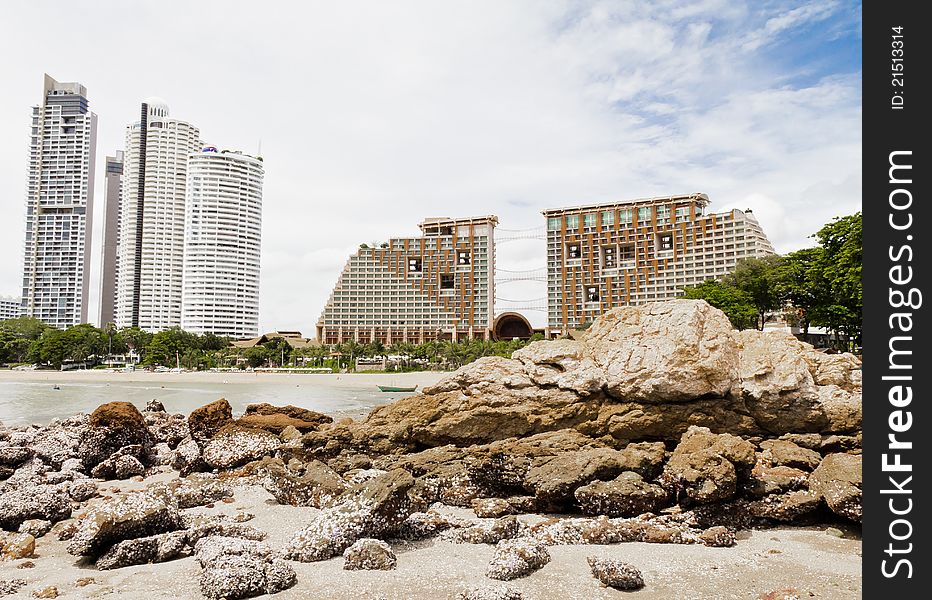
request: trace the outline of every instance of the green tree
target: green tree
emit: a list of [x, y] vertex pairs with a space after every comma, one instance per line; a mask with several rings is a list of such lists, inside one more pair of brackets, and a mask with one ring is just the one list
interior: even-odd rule
[[818, 263], [826, 293], [824, 299], [813, 309], [812, 323], [823, 326], [837, 332], [841, 332], [851, 341], [860, 344], [862, 321], [863, 300], [862, 271], [862, 223], [861, 212], [853, 215], [835, 218], [816, 233], [822, 251]]
[[154, 334], [145, 349], [145, 363], [154, 365], [175, 366], [180, 356], [185, 354], [190, 349], [199, 349], [199, 340], [197, 335], [185, 331], [179, 327], [173, 327]]
[[722, 310], [736, 328], [741, 329], [755, 328], [757, 324], [758, 311], [752, 299], [748, 293], [724, 282], [713, 280], [707, 280], [699, 285], [684, 289], [684, 297], [691, 299], [702, 299], [706, 301], [712, 306]]
[[823, 249], [819, 247], [801, 249], [784, 256], [782, 262], [777, 268], [776, 288], [782, 300], [789, 303], [799, 325], [805, 335], [809, 334], [809, 328], [813, 314], [825, 300], [827, 289], [822, 270], [822, 259]]
[[777, 287], [778, 275], [777, 270], [782, 260], [780, 256], [773, 255], [761, 257], [746, 258], [738, 261], [734, 271], [723, 279], [724, 283], [744, 292], [749, 297], [757, 312], [757, 328], [763, 330], [767, 313], [779, 309], [782, 303]]
[[15, 337], [32, 341], [38, 339], [42, 333], [51, 328], [45, 323], [37, 318], [23, 316], [5, 320], [0, 324], [0, 328], [13, 334]]
[[153, 334], [145, 331], [137, 327], [127, 327], [119, 330], [115, 339], [119, 339], [126, 348], [137, 353], [143, 358], [145, 353], [146, 348], [153, 338]]

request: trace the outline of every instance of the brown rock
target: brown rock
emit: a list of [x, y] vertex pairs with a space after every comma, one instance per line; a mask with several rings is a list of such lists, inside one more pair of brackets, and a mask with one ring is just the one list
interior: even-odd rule
[[763, 453], [763, 458], [775, 465], [782, 465], [807, 471], [811, 471], [817, 467], [822, 459], [820, 454], [810, 449], [804, 448], [788, 440], [767, 440], [760, 443]]
[[144, 418], [134, 405], [128, 402], [111, 402], [100, 406], [90, 415], [88, 426], [83, 430], [78, 448], [78, 452], [83, 463], [88, 470], [93, 468], [122, 449], [130, 447], [138, 449], [133, 456], [142, 462], [148, 454], [153, 442]]
[[860, 455], [840, 454], [827, 455], [809, 477], [809, 486], [812, 491], [823, 497], [826, 503], [833, 512], [854, 521], [860, 522], [862, 517], [861, 492], [862, 480], [862, 459]]
[[280, 415], [300, 421], [317, 424], [332, 423], [333, 419], [329, 416], [315, 411], [289, 405], [280, 407], [265, 403], [251, 404], [247, 406], [244, 412], [244, 417], [250, 417], [255, 415], [270, 416]]
[[498, 498], [478, 498], [472, 500], [472, 507], [477, 517], [482, 518], [496, 518], [512, 514], [513, 510], [512, 506], [508, 501]]
[[58, 589], [54, 586], [48, 586], [43, 588], [39, 588], [33, 591], [32, 596], [36, 598], [50, 599], [51, 598], [57, 598], [59, 595]]
[[604, 515], [612, 517], [625, 517], [634, 516], [647, 512], [656, 512], [667, 504], [670, 494], [660, 486], [645, 482], [637, 472], [625, 471], [612, 481], [596, 481], [575, 490], [575, 498], [582, 512], [591, 515]]
[[774, 494], [750, 503], [748, 509], [751, 515], [758, 518], [764, 518], [782, 522], [788, 522], [797, 521], [802, 517], [810, 514], [818, 508], [821, 500], [819, 495], [809, 490], [799, 490], [783, 494]]
[[5, 537], [0, 534], [0, 557], [12, 559], [21, 559], [34, 557], [35, 545], [35, 539], [32, 535], [24, 533], [7, 534]]
[[728, 528], [723, 526], [714, 526], [704, 530], [699, 537], [704, 545], [712, 547], [730, 547], [736, 544], [734, 532]]
[[681, 501], [701, 503], [717, 502], [729, 499], [736, 493], [739, 476], [743, 473], [750, 471], [756, 460], [755, 448], [750, 442], [729, 434], [713, 434], [706, 428], [690, 427], [681, 440], [665, 467], [660, 483], [681, 497]]
[[214, 468], [225, 469], [236, 467], [272, 454], [282, 444], [277, 435], [264, 430], [245, 427], [237, 423], [230, 423], [214, 433], [210, 440], [204, 444], [202, 458], [207, 465]]
[[267, 459], [257, 462], [253, 468], [261, 484], [279, 503], [297, 506], [311, 506], [319, 508], [329, 504], [350, 487], [335, 471], [320, 461], [305, 463], [292, 459], [287, 465], [280, 459]]
[[203, 446], [208, 441], [222, 428], [233, 420], [232, 415], [232, 408], [226, 399], [221, 399], [196, 409], [188, 416], [188, 425], [193, 439]]
[[606, 480], [615, 478], [625, 469], [627, 456], [619, 451], [606, 448], [592, 448], [561, 454], [533, 467], [528, 471], [524, 485], [527, 490], [534, 493], [539, 505], [559, 508], [567, 506], [573, 499], [573, 494], [578, 488], [596, 480]]

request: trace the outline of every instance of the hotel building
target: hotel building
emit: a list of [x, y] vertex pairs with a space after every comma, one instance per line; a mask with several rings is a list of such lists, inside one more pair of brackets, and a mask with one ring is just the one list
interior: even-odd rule
[[710, 202], [705, 194], [695, 193], [548, 210], [544, 211], [547, 230], [548, 328], [551, 336], [563, 335], [587, 323], [612, 307], [668, 299], [682, 295], [682, 289], [710, 279], [719, 279], [733, 271], [739, 259], [774, 254], [773, 248], [751, 211], [732, 210], [728, 212], [704, 214]]
[[123, 168], [123, 151], [117, 151], [115, 156], [107, 156], [105, 163], [105, 202], [104, 213], [103, 240], [101, 252], [100, 295], [100, 302], [99, 325], [104, 328], [108, 323], [115, 322], [116, 276], [117, 272], [117, 253], [119, 242], [118, 232], [120, 205], [120, 196]]
[[87, 89], [79, 83], [60, 83], [45, 74], [42, 105], [33, 107], [28, 168], [22, 295], [22, 310], [24, 315], [39, 319], [54, 327], [63, 328], [87, 322], [90, 246], [92, 225], [97, 116], [88, 110]]
[[211, 333], [236, 339], [254, 338], [258, 335], [259, 305], [259, 285], [263, 166], [262, 159], [231, 151], [218, 152], [216, 148], [209, 146], [191, 156], [188, 163], [182, 296], [181, 327], [188, 331], [200, 334]]
[[142, 102], [139, 122], [129, 125], [126, 132], [119, 220], [115, 320], [119, 327], [136, 326], [148, 331], [158, 331], [181, 325], [181, 310], [187, 165], [189, 156], [202, 148], [198, 129], [186, 122], [170, 118], [167, 104], [160, 99], [152, 98]]
[[496, 216], [457, 219], [443, 218], [428, 219], [420, 224], [421, 237], [394, 238], [374, 249], [364, 245], [348, 260], [322, 313], [317, 326], [318, 339], [323, 343], [334, 344], [354, 340], [361, 343], [379, 341], [387, 345], [403, 342], [421, 343], [439, 339], [490, 338], [493, 322], [495, 250], [494, 229], [498, 221]]
[[21, 316], [21, 300], [19, 297], [5, 296], [0, 296], [0, 321], [15, 318]]

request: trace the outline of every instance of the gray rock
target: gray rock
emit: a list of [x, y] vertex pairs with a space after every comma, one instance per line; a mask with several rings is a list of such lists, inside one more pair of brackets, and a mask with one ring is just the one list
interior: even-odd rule
[[178, 530], [182, 527], [182, 521], [176, 504], [165, 498], [147, 491], [121, 494], [99, 504], [89, 511], [78, 523], [77, 529], [68, 546], [68, 552], [74, 555], [98, 556], [113, 544], [123, 540], [150, 536]]
[[279, 437], [267, 431], [230, 424], [220, 430], [208, 441], [204, 447], [202, 455], [204, 462], [211, 467], [221, 469], [236, 467], [272, 454], [281, 444]]
[[98, 491], [98, 487], [97, 483], [89, 479], [80, 479], [72, 482], [69, 486], [69, 494], [72, 499], [78, 502], [84, 502], [97, 495]]
[[191, 554], [186, 531], [176, 531], [146, 537], [124, 540], [115, 544], [96, 560], [95, 564], [99, 570], [106, 570], [141, 564], [165, 562]]
[[328, 505], [350, 487], [350, 486], [339, 474], [322, 462], [316, 460], [305, 463], [293, 459], [286, 465], [280, 458], [259, 460], [255, 469], [261, 485], [280, 503], [296, 506], [310, 506], [318, 508]]
[[464, 526], [465, 521], [461, 523], [459, 519], [448, 517], [431, 510], [427, 512], [414, 512], [401, 524], [396, 533], [396, 537], [403, 540], [414, 541], [424, 539], [436, 535], [453, 527], [457, 527]]
[[69, 517], [71, 513], [70, 497], [66, 486], [38, 485], [33, 485], [12, 490], [0, 495], [0, 528], [12, 531], [16, 531], [23, 522], [32, 519], [46, 520], [54, 523]]
[[393, 570], [397, 563], [396, 557], [390, 546], [383, 541], [370, 538], [362, 538], [355, 542], [343, 552], [344, 564], [343, 569], [348, 570]]
[[164, 406], [158, 399], [153, 399], [148, 401], [145, 408], [145, 412], [165, 412]]
[[511, 580], [529, 575], [549, 563], [551, 558], [549, 553], [544, 545], [530, 540], [518, 539], [520, 540], [504, 540], [498, 543], [486, 572], [488, 578], [500, 580]]
[[456, 600], [523, 600], [524, 598], [521, 592], [515, 589], [502, 586], [486, 586], [469, 589], [457, 595]]
[[35, 538], [42, 537], [50, 531], [52, 527], [52, 523], [50, 521], [41, 519], [30, 519], [25, 521], [19, 526], [18, 531], [21, 533], [26, 533], [31, 535]]
[[577, 489], [574, 494], [581, 511], [590, 515], [606, 515], [611, 517], [634, 516], [647, 512], [655, 512], [667, 505], [670, 494], [660, 486], [645, 482], [640, 475], [632, 471], [626, 471], [611, 481], [596, 481]]
[[0, 447], [0, 465], [14, 467], [24, 462], [33, 455], [33, 451], [30, 448], [21, 446], [7, 446], [5, 447]]
[[297, 579], [295, 571], [287, 562], [276, 556], [266, 544], [233, 538], [217, 537], [207, 537], [196, 543], [195, 550], [197, 561], [201, 565], [200, 590], [210, 600], [243, 598], [276, 593], [293, 586]]
[[615, 559], [589, 556], [587, 561], [594, 576], [598, 578], [604, 585], [622, 590], [633, 590], [643, 588], [644, 582], [641, 573], [637, 568], [625, 562]]
[[514, 515], [508, 516], [463, 528], [452, 529], [448, 538], [459, 543], [486, 544], [496, 544], [501, 540], [514, 538], [519, 534], [520, 524]]
[[829, 507], [835, 513], [854, 521], [860, 522], [862, 517], [862, 473], [861, 469], [862, 459], [861, 455], [839, 454], [831, 454], [825, 457], [809, 478], [809, 486], [812, 491], [822, 496]]
[[0, 580], [0, 596], [11, 595], [16, 593], [27, 584], [25, 579], [13, 579], [11, 580]]
[[164, 497], [168, 500], [177, 503], [178, 509], [186, 509], [204, 505], [219, 501], [225, 498], [233, 496], [232, 486], [210, 474], [195, 473], [183, 478], [173, 480], [167, 483], [159, 483], [149, 486], [150, 492]]
[[178, 444], [174, 452], [170, 463], [173, 468], [179, 471], [180, 475], [184, 476], [202, 469], [206, 467], [203, 461], [200, 447], [194, 439], [188, 437]]

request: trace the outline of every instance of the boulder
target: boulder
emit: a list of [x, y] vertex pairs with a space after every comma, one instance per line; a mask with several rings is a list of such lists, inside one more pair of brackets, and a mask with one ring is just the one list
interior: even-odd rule
[[332, 423], [333, 419], [326, 415], [310, 410], [292, 406], [277, 407], [266, 403], [247, 405], [244, 416], [236, 421], [245, 426], [264, 430], [279, 434], [288, 427], [293, 427], [301, 432], [316, 430], [321, 424]]
[[170, 414], [163, 411], [153, 412], [149, 412], [147, 407], [144, 418], [154, 443], [164, 443], [173, 449], [186, 438], [190, 436], [190, 431], [188, 425], [187, 420], [183, 414]]
[[145, 475], [146, 470], [142, 462], [131, 453], [133, 448], [138, 450], [139, 446], [131, 446], [123, 448], [106, 460], [100, 463], [91, 470], [92, 477], [100, 479], [109, 479], [124, 480], [132, 477]]
[[233, 488], [228, 482], [222, 481], [211, 475], [198, 473], [179, 479], [174, 479], [166, 483], [159, 483], [151, 485], [146, 489], [149, 493], [163, 497], [168, 502], [176, 504], [179, 509], [185, 509], [202, 506], [228, 498], [233, 498]]
[[200, 580], [200, 588], [203, 595], [212, 600], [244, 598], [267, 594], [274, 594], [293, 586], [297, 580], [296, 572], [287, 562], [277, 556], [266, 544], [234, 538], [215, 536], [201, 539], [195, 546], [196, 559], [202, 569]]
[[151, 412], [149, 413], [158, 412], [166, 412], [164, 406], [158, 399], [153, 399], [148, 401], [144, 410], [146, 412]]
[[50, 521], [42, 519], [29, 519], [21, 523], [18, 529], [18, 533], [25, 533], [31, 535], [35, 538], [41, 537], [48, 533], [51, 529], [53, 524]]
[[504, 540], [498, 543], [486, 571], [487, 577], [498, 580], [511, 580], [529, 575], [550, 562], [550, 555], [545, 545], [529, 540], [522, 539], [518, 540]]
[[799, 490], [781, 494], [772, 494], [748, 504], [748, 511], [753, 517], [768, 519], [780, 522], [792, 522], [797, 521], [802, 517], [813, 513], [820, 505], [821, 496], [809, 490]]
[[805, 488], [808, 477], [806, 471], [786, 466], [769, 466], [764, 462], [759, 462], [754, 468], [742, 488], [745, 495], [752, 498], [758, 498], [773, 494], [778, 494]]
[[592, 573], [603, 585], [621, 590], [635, 590], [644, 587], [644, 582], [640, 571], [634, 566], [620, 560], [602, 557], [588, 556], [587, 560]]
[[28, 533], [19, 533], [5, 534], [0, 531], [0, 558], [13, 559], [13, 560], [33, 557], [35, 549], [35, 540], [34, 536]]
[[506, 500], [499, 498], [478, 498], [472, 500], [472, 507], [477, 517], [484, 518], [497, 518], [512, 514], [514, 512], [511, 504]]
[[485, 544], [497, 544], [500, 540], [515, 538], [520, 530], [520, 525], [515, 516], [510, 515], [493, 520], [489, 520], [470, 526], [449, 530], [453, 533], [447, 537], [451, 540], [458, 543]]
[[862, 517], [862, 456], [837, 453], [826, 456], [809, 477], [809, 488], [824, 499], [829, 508], [837, 514], [854, 521], [860, 522]]
[[54, 523], [67, 518], [71, 515], [71, 503], [67, 485], [32, 485], [14, 489], [0, 494], [0, 528], [12, 531], [16, 531], [23, 522], [32, 519], [40, 519]]
[[189, 437], [180, 442], [174, 451], [171, 460], [171, 466], [178, 471], [182, 477], [206, 467], [201, 454], [201, 448], [193, 438]]
[[267, 431], [242, 426], [238, 424], [229, 424], [214, 433], [210, 440], [204, 444], [202, 457], [205, 463], [212, 468], [227, 469], [245, 464], [271, 454], [280, 446], [281, 442], [277, 436]]
[[733, 327], [725, 314], [700, 300], [673, 300], [634, 306], [617, 307], [601, 315], [587, 331], [583, 343], [583, 356], [589, 358], [603, 371], [606, 389], [613, 397], [648, 403], [690, 400], [708, 396], [724, 396], [738, 380], [738, 349], [735, 343]]
[[128, 402], [111, 402], [100, 406], [91, 414], [87, 426], [83, 431], [78, 451], [79, 455], [87, 469], [91, 469], [121, 450], [128, 447], [136, 449], [135, 459], [144, 460], [153, 442], [144, 418], [134, 405]]
[[700, 541], [705, 545], [711, 547], [733, 547], [736, 543], [736, 538], [733, 530], [724, 526], [715, 526], [705, 529], [699, 536]]
[[191, 554], [186, 531], [176, 531], [139, 538], [129, 539], [118, 542], [96, 560], [95, 565], [99, 570], [107, 570], [142, 564], [165, 562]]
[[529, 469], [524, 481], [525, 488], [534, 494], [540, 506], [558, 508], [562, 508], [571, 503], [576, 489], [593, 481], [611, 479], [617, 476], [626, 469], [626, 455], [619, 451], [607, 448], [592, 448], [561, 454]]
[[84, 502], [94, 497], [98, 494], [98, 488], [97, 483], [89, 479], [76, 479], [69, 486], [68, 492], [71, 499], [77, 502]]
[[95, 557], [100, 555], [112, 545], [123, 540], [151, 536], [161, 533], [171, 532], [182, 528], [182, 522], [177, 506], [170, 499], [158, 494], [146, 491], [120, 494], [93, 507], [78, 522], [76, 531], [67, 548], [68, 552], [77, 556], [85, 555]]
[[281, 504], [297, 506], [311, 506], [320, 508], [330, 503], [350, 487], [348, 483], [324, 463], [316, 460], [305, 463], [293, 459], [286, 465], [280, 458], [259, 460], [254, 469], [260, 483]]
[[574, 340], [535, 341], [513, 353], [512, 358], [521, 362], [527, 375], [539, 387], [552, 386], [577, 392], [581, 395], [586, 396], [600, 392], [605, 382], [603, 371], [592, 359], [583, 355], [584, 348], [580, 342]]
[[400, 525], [395, 533], [397, 538], [409, 541], [415, 541], [431, 537], [451, 528], [463, 526], [459, 519], [443, 515], [431, 510], [427, 512], [414, 512]]
[[625, 517], [634, 516], [647, 512], [656, 512], [667, 505], [671, 494], [659, 485], [645, 482], [639, 474], [632, 471], [625, 471], [612, 481], [596, 481], [577, 489], [574, 494], [576, 501], [583, 513], [591, 515], [605, 515], [611, 517]]
[[729, 434], [713, 434], [706, 428], [690, 427], [684, 435], [666, 465], [660, 480], [662, 486], [670, 490], [683, 502], [710, 503], [729, 499], [736, 493], [739, 477], [747, 474], [757, 461], [754, 447], [750, 442]]
[[822, 460], [821, 454], [810, 449], [803, 448], [789, 440], [764, 440], [760, 445], [763, 452], [762, 458], [774, 465], [780, 465], [803, 470], [809, 472], [816, 468]]
[[363, 538], [356, 541], [343, 552], [344, 563], [343, 570], [393, 570], [397, 563], [396, 557], [390, 546], [383, 541], [370, 538]]
[[59, 468], [67, 461], [80, 457], [82, 440], [85, 436], [90, 419], [87, 414], [80, 413], [41, 430], [29, 446], [35, 455], [54, 467]]
[[12, 467], [16, 467], [33, 456], [34, 452], [31, 448], [20, 446], [6, 446], [4, 447], [0, 447], [0, 465]]
[[824, 386], [834, 385], [850, 392], [860, 392], [862, 383], [861, 360], [851, 353], [828, 354], [816, 350], [806, 343], [804, 349], [804, 357], [814, 381], [817, 385]]
[[198, 444], [202, 446], [213, 437], [215, 433], [228, 424], [232, 422], [232, 407], [226, 399], [221, 399], [196, 409], [192, 411], [187, 420], [191, 436]]

